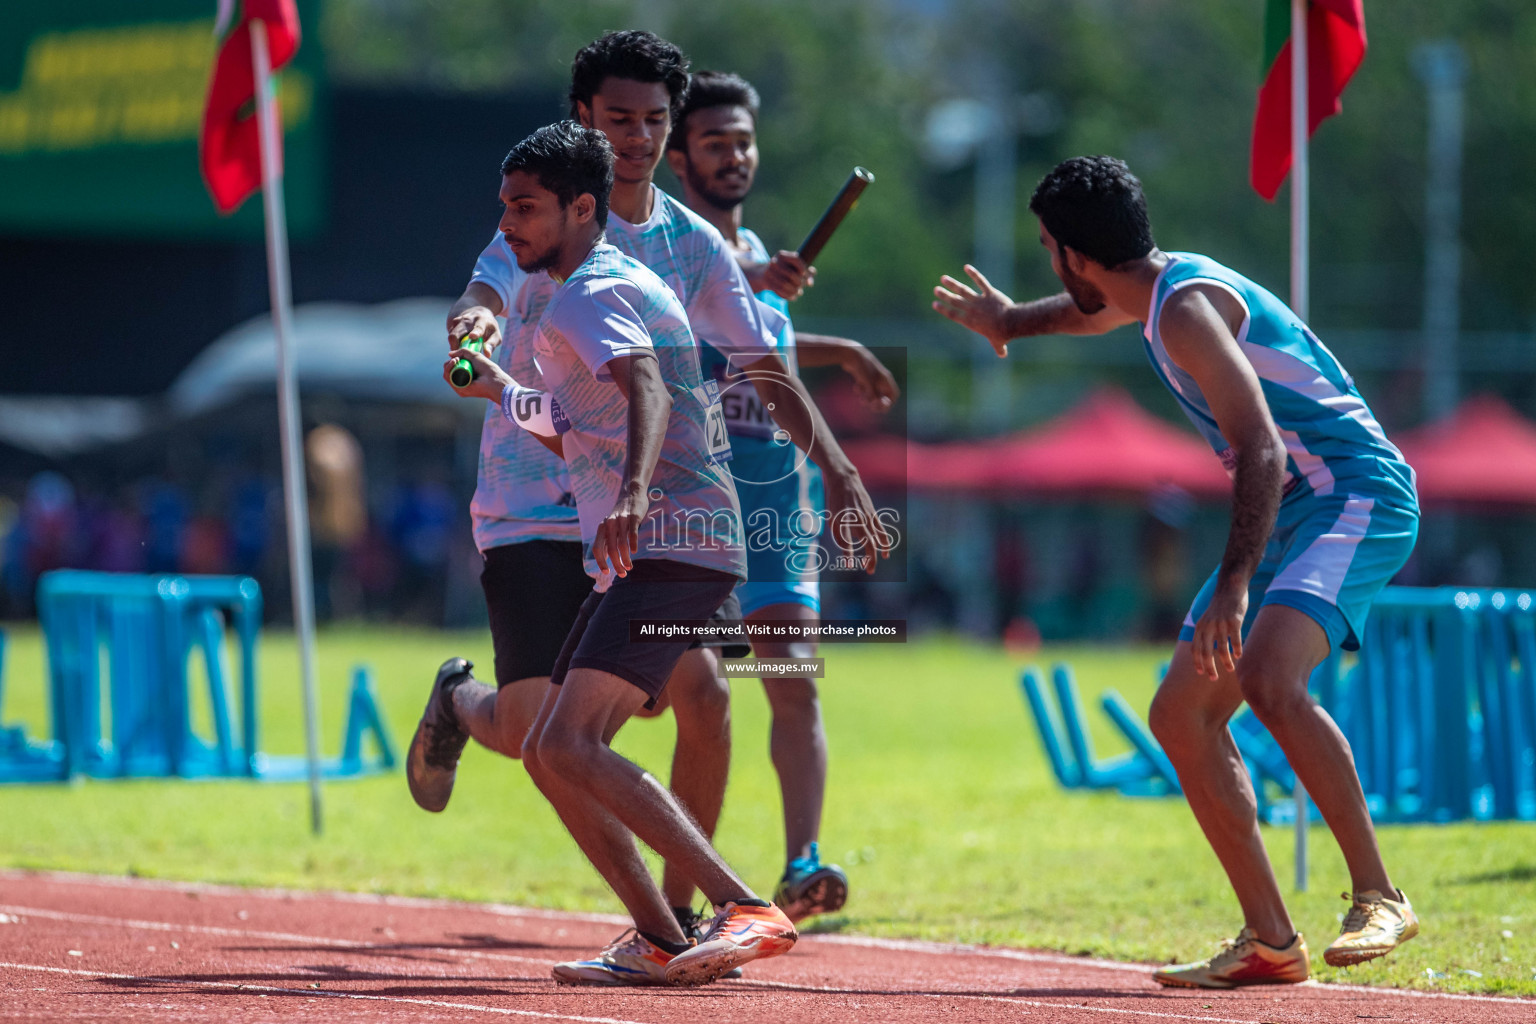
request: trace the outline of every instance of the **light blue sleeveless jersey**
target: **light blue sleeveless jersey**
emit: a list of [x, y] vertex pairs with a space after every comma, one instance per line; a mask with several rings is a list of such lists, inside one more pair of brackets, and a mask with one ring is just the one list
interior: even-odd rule
[[[1178, 290], [1196, 283], [1223, 287], [1243, 304], [1248, 314], [1236, 336], [1239, 348], [1259, 377], [1262, 393], [1288, 453], [1285, 493], [1261, 560], [1249, 582], [1249, 606], [1245, 634], [1263, 605], [1287, 605], [1316, 620], [1334, 649], [1357, 649], [1373, 599], [1407, 561], [1417, 537], [1418, 511], [1413, 472], [1385, 435], [1347, 373], [1332, 354], [1282, 301], [1266, 290], [1205, 256], [1170, 252], [1170, 261], [1158, 278], [1143, 333], [1147, 352], [1156, 372], [1231, 472], [1236, 462], [1231, 444], [1220, 432], [1207, 401], [1194, 379], [1170, 360], [1158, 329], [1163, 304]], [[1220, 577], [1219, 569], [1207, 579], [1185, 620], [1179, 639], [1192, 641], [1197, 623], [1207, 609]]]
[[1160, 378], [1231, 473], [1236, 462], [1231, 445], [1220, 431], [1206, 399], [1193, 377], [1175, 364], [1166, 351], [1158, 327], [1163, 304], [1177, 291], [1194, 283], [1219, 286], [1240, 300], [1248, 314], [1235, 340], [1259, 377], [1264, 398], [1288, 452], [1284, 503], [1345, 493], [1388, 496], [1416, 505], [1414, 473], [1384, 433], [1347, 372], [1304, 323], [1271, 292], [1208, 257], [1190, 253], [1169, 253], [1170, 261], [1158, 277], [1143, 334], [1147, 354]]
[[[705, 377], [717, 381], [734, 456], [730, 468], [736, 483], [747, 531], [748, 578], [736, 590], [744, 615], [779, 604], [800, 604], [820, 612], [816, 543], [822, 525], [815, 516], [825, 507], [822, 473], [779, 428], [749, 382], [744, 382], [717, 346], [700, 345], [700, 363]], [[778, 337], [778, 350], [790, 372], [798, 373], [794, 331], [787, 302], [771, 290], [758, 291], [755, 298], [784, 315], [785, 324]], [[768, 261], [771, 255], [757, 234], [744, 227], [737, 232], [758, 261]]]

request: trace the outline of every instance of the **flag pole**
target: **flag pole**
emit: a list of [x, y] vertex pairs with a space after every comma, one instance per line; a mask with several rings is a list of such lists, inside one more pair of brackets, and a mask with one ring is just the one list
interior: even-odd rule
[[300, 652], [312, 832], [318, 836], [322, 830], [322, 814], [311, 553], [297, 386], [292, 347], [292, 317], [288, 251], [280, 153], [280, 134], [272, 87], [266, 22], [255, 18], [250, 24], [259, 138], [270, 298], [278, 359], [279, 415], [293, 609]]
[[[1300, 321], [1306, 322], [1309, 315], [1309, 226], [1308, 107], [1309, 91], [1307, 21], [1308, 0], [1292, 0], [1291, 52], [1291, 239], [1290, 306]], [[1309, 825], [1308, 796], [1297, 771], [1293, 791], [1295, 814], [1295, 886], [1298, 892], [1307, 892], [1309, 875], [1307, 842]]]

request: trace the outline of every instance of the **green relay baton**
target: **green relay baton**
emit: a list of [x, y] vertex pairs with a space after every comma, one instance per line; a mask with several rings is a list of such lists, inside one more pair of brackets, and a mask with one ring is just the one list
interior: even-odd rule
[[[471, 363], [466, 359], [460, 358], [455, 361], [450, 371], [450, 380], [453, 385], [461, 388], [469, 385], [474, 379], [476, 375]], [[483, 353], [484, 343], [482, 338], [473, 337], [465, 339], [461, 347], [479, 353]]]

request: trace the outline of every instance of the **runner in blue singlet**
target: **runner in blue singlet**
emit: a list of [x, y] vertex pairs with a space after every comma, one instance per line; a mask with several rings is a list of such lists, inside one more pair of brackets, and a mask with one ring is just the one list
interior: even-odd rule
[[[759, 98], [752, 86], [736, 75], [706, 71], [695, 73], [669, 142], [668, 163], [683, 185], [687, 206], [715, 227], [736, 254], [761, 301], [786, 314], [779, 352], [793, 373], [799, 363], [843, 366], [875, 408], [887, 409], [898, 394], [891, 374], [862, 344], [846, 339], [797, 333], [787, 319], [788, 303], [810, 283], [814, 272], [793, 252], [771, 255], [757, 235], [742, 225], [742, 203], [753, 186], [759, 157], [755, 138]], [[820, 471], [780, 431], [727, 350], [705, 345], [700, 347], [703, 371], [717, 380], [734, 456], [731, 463], [748, 535], [748, 578], [736, 590], [748, 622], [816, 622], [820, 609], [816, 540], [825, 512]], [[816, 682], [808, 677], [763, 678], [772, 713], [770, 752], [781, 785], [787, 861], [774, 899], [794, 921], [840, 909], [848, 896], [847, 877], [838, 865], [820, 863], [818, 845], [827, 771], [827, 752]], [[814, 657], [816, 645], [761, 641], [752, 645], [759, 658]]]
[[1259, 833], [1253, 789], [1226, 723], [1245, 700], [1275, 737], [1340, 844], [1353, 882], [1352, 904], [1339, 937], [1324, 952], [1328, 964], [1343, 966], [1382, 956], [1418, 933], [1418, 922], [1407, 899], [1388, 877], [1348, 745], [1332, 720], [1306, 693], [1310, 673], [1334, 648], [1356, 648], [1373, 598], [1408, 559], [1418, 530], [1414, 473], [1384, 434], [1346, 370], [1298, 317], [1267, 290], [1205, 256], [1159, 251], [1154, 244], [1140, 183], [1121, 160], [1089, 156], [1060, 163], [1038, 186], [1030, 204], [1064, 293], [1029, 303], [1013, 303], [970, 266], [974, 289], [946, 275], [935, 292], [935, 310], [985, 336], [1002, 356], [1010, 339], [1048, 333], [1097, 334], [1136, 321], [1154, 369], [1234, 478], [1233, 515], [1225, 557], [1193, 603], [1168, 673], [1149, 711], [1150, 724], [1175, 766], [1192, 808], [1234, 887], [1246, 922], [1237, 939], [1210, 960], [1165, 968], [1154, 974], [1165, 985], [1219, 988], [1304, 980], [1310, 975], [1306, 944], [1291, 922]]

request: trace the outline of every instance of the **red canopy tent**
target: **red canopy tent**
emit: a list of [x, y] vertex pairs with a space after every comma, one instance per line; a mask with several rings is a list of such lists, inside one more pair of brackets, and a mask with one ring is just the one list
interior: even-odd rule
[[1197, 496], [1216, 497], [1230, 493], [1230, 482], [1213, 450], [1195, 435], [1147, 414], [1123, 389], [1104, 386], [1059, 418], [1033, 430], [1009, 438], [999, 446], [994, 487], [1021, 492], [1148, 492], [1165, 485], [1175, 485]]
[[1496, 396], [1484, 394], [1467, 399], [1452, 415], [1394, 439], [1418, 475], [1418, 493], [1424, 501], [1459, 501], [1525, 505], [1536, 505], [1536, 427]]
[[1175, 485], [1201, 497], [1221, 497], [1229, 493], [1230, 484], [1215, 455], [1196, 435], [1168, 424], [1147, 413], [1122, 389], [1104, 386], [1059, 418], [1031, 430], [988, 440], [925, 445], [887, 436], [850, 441], [844, 447], [870, 487], [908, 486], [915, 490], [960, 490], [997, 492], [1012, 495], [1106, 493], [1146, 493], [1164, 485]]

